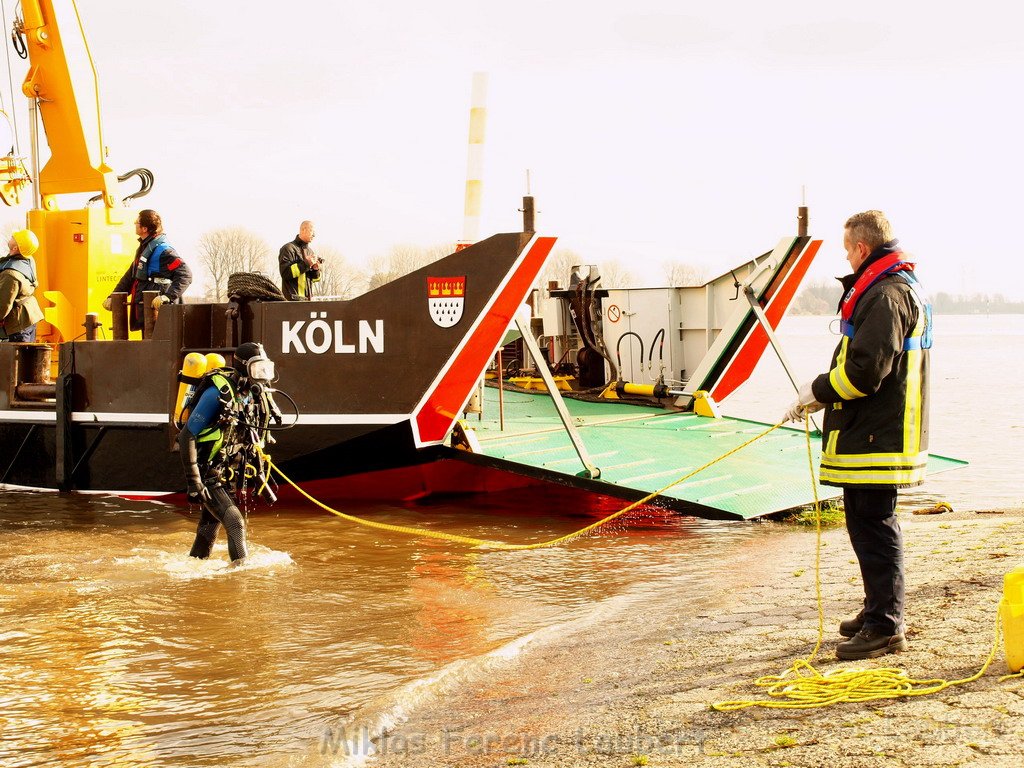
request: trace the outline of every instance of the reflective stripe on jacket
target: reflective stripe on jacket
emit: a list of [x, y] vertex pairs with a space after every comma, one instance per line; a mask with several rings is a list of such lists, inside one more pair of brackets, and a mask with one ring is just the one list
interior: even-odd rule
[[836, 349], [829, 373], [817, 377], [811, 385], [816, 399], [826, 405], [820, 480], [825, 485], [887, 488], [916, 486], [923, 482], [927, 460], [928, 413], [927, 404], [930, 333], [930, 313], [917, 292], [915, 278], [912, 285], [902, 273], [885, 275], [863, 292]]
[[305, 260], [305, 254], [312, 252], [308, 244], [296, 236], [296, 239], [282, 246], [279, 252], [279, 269], [282, 281], [282, 291], [288, 300], [304, 300], [312, 297], [311, 283], [319, 281], [321, 276], [319, 269], [310, 267]]

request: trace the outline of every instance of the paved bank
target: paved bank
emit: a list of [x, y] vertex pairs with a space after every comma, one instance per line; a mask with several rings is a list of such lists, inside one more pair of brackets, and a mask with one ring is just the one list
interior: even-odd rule
[[[724, 568], [720, 588], [680, 605], [678, 594], [629, 606], [596, 625], [574, 629], [554, 642], [537, 644], [483, 680], [469, 682], [420, 710], [381, 740], [377, 766], [671, 766], [965, 766], [1021, 766], [1024, 762], [1024, 681], [997, 682], [1007, 671], [1001, 648], [989, 673], [980, 680], [930, 696], [841, 705], [815, 710], [750, 709], [731, 713], [710, 711], [711, 702], [761, 697], [751, 681], [762, 675], [778, 673], [810, 652], [817, 638], [813, 532], [795, 530], [771, 539], [770, 549]], [[997, 514], [901, 515], [907, 546], [909, 652], [871, 661], [839, 663], [834, 657], [838, 622], [854, 613], [862, 592], [857, 568], [844, 529], [833, 529], [823, 534], [821, 570], [826, 639], [815, 665], [820, 670], [890, 666], [903, 668], [912, 678], [960, 679], [978, 671], [989, 652], [1004, 572], [1024, 564], [1024, 523], [1021, 509]]]

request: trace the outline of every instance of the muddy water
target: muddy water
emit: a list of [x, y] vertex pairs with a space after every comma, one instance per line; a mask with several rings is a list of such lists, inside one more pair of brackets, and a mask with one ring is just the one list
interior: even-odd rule
[[[428, 539], [396, 538], [295, 507], [251, 518], [249, 564], [230, 570], [222, 543], [209, 563], [186, 558], [196, 521], [162, 505], [96, 498], [0, 492], [0, 766], [329, 766], [357, 763], [363, 729], [371, 736], [444, 691], [486, 676], [497, 665], [512, 663], [525, 642], [558, 642], [570, 622], [597, 625], [620, 606], [676, 595], [682, 612], [713, 584], [729, 581], [737, 562], [750, 562], [781, 533], [774, 525], [710, 522], [658, 516], [636, 518], [565, 548], [515, 553], [480, 552]], [[973, 461], [970, 468], [934, 477], [909, 500], [947, 499], [970, 510], [1022, 504], [1015, 459], [1023, 425], [1024, 389], [1009, 385], [1024, 376], [1024, 362], [1011, 352], [1024, 344], [1024, 318], [939, 317], [932, 369], [932, 449]], [[539, 496], [507, 496], [409, 508], [383, 506], [346, 509], [375, 519], [509, 541], [541, 540], [570, 532], [591, 521], [553, 491]], [[778, 364], [766, 356], [749, 385], [728, 401], [727, 413], [770, 420], [783, 411], [793, 395]], [[833, 347], [825, 318], [789, 318], [779, 333], [800, 379], [821, 372]], [[338, 749], [340, 732], [357, 743]], [[325, 736], [335, 739], [328, 755], [321, 754]]]
[[[319, 751], [326, 729], [375, 732], [451, 685], [486, 673], [488, 666], [514, 656], [524, 638], [556, 637], [559, 626], [684, 576], [682, 597], [727, 574], [733, 553], [773, 534], [770, 526], [726, 524], [663, 516], [643, 517], [565, 548], [516, 553], [479, 552], [429, 539], [396, 538], [297, 508], [251, 518], [249, 563], [230, 569], [222, 542], [209, 562], [187, 558], [195, 520], [160, 504], [107, 499], [6, 492], [0, 496], [0, 760], [3, 766], [66, 765], [159, 766], [339, 764]], [[570, 515], [551, 494], [405, 509], [376, 506], [351, 510], [377, 519], [515, 541], [549, 538], [581, 527], [592, 519]]]

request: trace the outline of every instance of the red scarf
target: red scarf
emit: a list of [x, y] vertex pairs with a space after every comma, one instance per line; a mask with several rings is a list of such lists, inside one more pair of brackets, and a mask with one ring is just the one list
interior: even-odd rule
[[890, 273], [907, 270], [912, 271], [915, 265], [902, 260], [902, 252], [896, 251], [874, 262], [862, 273], [853, 286], [844, 297], [841, 304], [841, 319], [845, 322], [849, 322], [857, 303], [862, 296], [877, 280]]

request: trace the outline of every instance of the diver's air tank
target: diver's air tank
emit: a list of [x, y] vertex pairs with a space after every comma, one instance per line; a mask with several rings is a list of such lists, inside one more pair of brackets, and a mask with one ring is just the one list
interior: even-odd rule
[[[185, 356], [179, 376], [179, 382], [174, 413], [174, 422], [176, 426], [181, 427], [181, 418], [184, 405], [195, 390], [197, 381], [208, 369], [208, 356], [194, 352]], [[191, 378], [193, 381], [186, 380]]]

